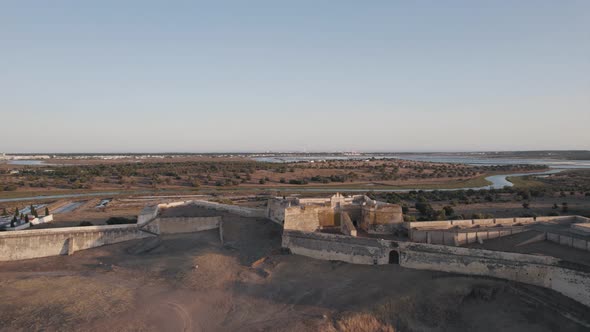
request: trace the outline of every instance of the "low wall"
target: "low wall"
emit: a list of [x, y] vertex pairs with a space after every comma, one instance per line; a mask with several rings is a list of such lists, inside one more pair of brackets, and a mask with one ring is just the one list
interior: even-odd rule
[[481, 227], [493, 227], [498, 225], [507, 226], [514, 226], [518, 224], [525, 225], [540, 222], [585, 222], [578, 220], [589, 219], [584, 217], [574, 216], [540, 216], [542, 217], [532, 218], [525, 217], [519, 218], [504, 218], [482, 219], [455, 220], [439, 221], [406, 222], [404, 222], [404, 227], [411, 231], [417, 229], [446, 229], [456, 227], [462, 228]]
[[546, 240], [565, 246], [571, 247], [582, 250], [590, 251], [590, 242], [587, 236], [576, 236], [576, 234], [563, 234], [547, 232], [546, 235]]
[[0, 233], [0, 261], [18, 260], [35, 258], [67, 254], [71, 254], [75, 251], [131, 240], [143, 238], [147, 237], [151, 235], [140, 230], [136, 224], [130, 225], [91, 226], [83, 227], [75, 227], [48, 229], [7, 232]]
[[177, 217], [161, 218], [161, 217], [156, 219], [156, 221], [159, 225], [159, 230], [160, 234], [166, 234], [189, 233], [219, 228], [222, 221], [222, 217]]
[[453, 246], [459, 246], [510, 235], [520, 233], [526, 230], [524, 227], [496, 227], [498, 228], [483, 229], [470, 231], [462, 230], [452, 231], [454, 230], [413, 230], [410, 234], [410, 239], [412, 242], [444, 245]]

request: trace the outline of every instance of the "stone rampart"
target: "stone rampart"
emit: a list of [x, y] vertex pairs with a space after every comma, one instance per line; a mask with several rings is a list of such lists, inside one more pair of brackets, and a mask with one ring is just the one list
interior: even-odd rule
[[573, 263], [564, 264], [558, 259], [552, 257], [520, 254], [434, 245], [408, 243], [402, 249], [400, 246], [400, 265], [409, 268], [440, 271], [498, 278], [520, 282], [552, 289], [569, 297], [585, 305], [590, 306], [590, 274], [586, 267], [572, 268]]
[[398, 256], [400, 265], [407, 268], [430, 270], [498, 278], [520, 282], [552, 289], [590, 307], [590, 271], [588, 267], [562, 261], [553, 257], [502, 252], [495, 251], [407, 242], [400, 242], [370, 238], [353, 237], [341, 235], [285, 230], [283, 234], [283, 247], [289, 248], [293, 253], [318, 259], [335, 260], [358, 264], [387, 264], [392, 256]]
[[497, 227], [485, 229], [461, 230], [434, 230], [430, 229], [420, 230], [413, 230], [410, 237], [412, 242], [456, 246], [474, 243], [509, 235], [516, 234], [527, 230], [523, 227], [515, 226], [517, 227]]
[[328, 260], [337, 260], [357, 264], [387, 264], [389, 251], [387, 246], [382, 245], [377, 239], [367, 238], [351, 237], [342, 235], [299, 231], [285, 229], [283, 233], [282, 246], [290, 249], [292, 253], [319, 259]]
[[78, 250], [82, 250], [125, 241], [143, 238], [151, 235], [140, 230], [136, 224], [130, 225], [91, 226], [83, 227], [75, 227], [48, 229], [7, 232], [0, 233], [0, 261], [5, 261], [26, 259], [59, 255], [70, 254]]

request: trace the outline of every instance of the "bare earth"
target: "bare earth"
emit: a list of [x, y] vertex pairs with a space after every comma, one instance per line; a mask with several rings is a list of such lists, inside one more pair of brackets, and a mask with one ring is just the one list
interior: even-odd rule
[[161, 242], [145, 239], [78, 252], [74, 255], [0, 263], [0, 331], [65, 331], [70, 330], [101, 331], [393, 331], [583, 331], [589, 328], [565, 317], [590, 317], [588, 312], [576, 303], [551, 291], [497, 280], [473, 278], [442, 273], [405, 269], [396, 265], [382, 266], [363, 266], [310, 259], [305, 257], [282, 254], [280, 248], [280, 227], [269, 221], [223, 214], [226, 246], [220, 244], [217, 231], [163, 237]]

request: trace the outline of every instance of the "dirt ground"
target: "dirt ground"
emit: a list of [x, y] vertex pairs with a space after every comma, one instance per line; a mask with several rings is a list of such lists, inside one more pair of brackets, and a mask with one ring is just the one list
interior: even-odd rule
[[270, 331], [583, 331], [589, 328], [565, 317], [590, 317], [589, 312], [574, 302], [552, 291], [497, 280], [473, 278], [443, 273], [405, 269], [396, 265], [382, 266], [364, 266], [312, 259], [283, 253], [280, 248], [280, 227], [268, 220], [248, 218], [223, 213], [225, 245], [221, 246], [217, 231], [165, 236], [159, 240], [145, 239], [77, 252], [73, 255], [0, 263], [0, 331]]

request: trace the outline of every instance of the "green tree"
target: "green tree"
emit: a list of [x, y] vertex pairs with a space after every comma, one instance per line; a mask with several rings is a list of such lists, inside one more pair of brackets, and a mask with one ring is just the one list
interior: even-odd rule
[[453, 207], [449, 206], [445, 206], [444, 208], [443, 206], [443, 209], [445, 213], [446, 216], [450, 216], [454, 215], [455, 212], [454, 211]]
[[15, 209], [15, 212], [14, 216], [17, 217], [18, 217], [20, 213], [19, 214], [19, 210], [17, 206]]
[[15, 216], [14, 216], [11, 221], [10, 226], [11, 227], [15, 227], [15, 226], [18, 221], [17, 217]]
[[565, 213], [568, 212], [569, 209], [568, 204], [567, 202], [563, 202], [562, 205], [561, 211]]

